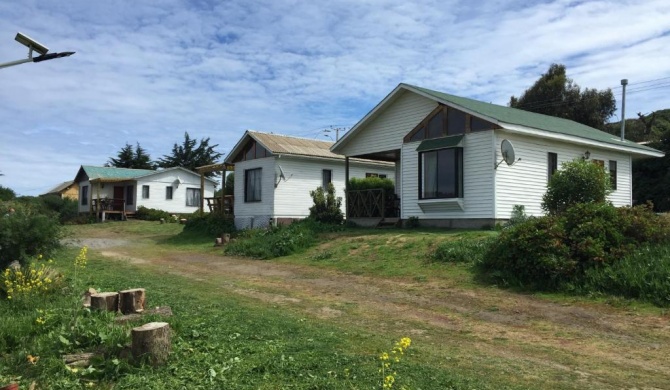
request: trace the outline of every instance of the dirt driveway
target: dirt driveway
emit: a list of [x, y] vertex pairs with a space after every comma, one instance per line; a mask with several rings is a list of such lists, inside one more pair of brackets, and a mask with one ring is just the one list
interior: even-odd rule
[[524, 381], [540, 378], [563, 377], [560, 382], [573, 383], [568, 388], [621, 388], [620, 383], [630, 383], [629, 389], [670, 389], [670, 318], [661, 312], [643, 313], [596, 303], [578, 304], [554, 303], [547, 299], [486, 287], [460, 288], [450, 285], [448, 281], [426, 282], [355, 275], [313, 267], [187, 252], [155, 251], [150, 255], [138, 250], [127, 240], [79, 239], [79, 244], [86, 245], [111, 259], [126, 260], [143, 267], [150, 267], [191, 278], [213, 282], [224, 292], [252, 298], [263, 304], [281, 305], [287, 309], [303, 315], [373, 331], [409, 335], [437, 359], [444, 359], [445, 363], [467, 369], [473, 359], [490, 359], [494, 364], [492, 370], [508, 372]]

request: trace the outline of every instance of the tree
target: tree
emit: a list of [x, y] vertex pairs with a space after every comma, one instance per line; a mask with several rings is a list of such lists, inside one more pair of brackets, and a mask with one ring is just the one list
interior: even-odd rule
[[134, 148], [128, 143], [119, 151], [116, 158], [110, 158], [106, 164], [109, 167], [125, 168], [140, 169], [155, 169], [154, 165], [151, 161], [150, 155], [146, 153], [145, 149], [140, 146], [139, 141]]
[[[227, 196], [230, 195], [234, 195], [234, 173], [230, 173], [226, 175], [225, 189], [225, 193]], [[220, 197], [221, 195], [221, 189], [219, 189], [215, 191], [215, 197]]]
[[607, 195], [612, 192], [609, 180], [609, 176], [603, 167], [587, 160], [577, 159], [563, 164], [562, 163], [561, 169], [555, 172], [549, 181], [547, 190], [543, 197], [542, 208], [549, 213], [554, 215], [562, 213], [571, 206], [580, 203], [604, 203]]
[[552, 64], [547, 72], [540, 77], [537, 81], [518, 98], [513, 95], [510, 99], [509, 106], [515, 108], [538, 113], [572, 120], [595, 128], [604, 129], [607, 121], [614, 113], [616, 109], [616, 103], [611, 89], [601, 91], [587, 88], [582, 91], [580, 87], [567, 77], [565, 66], [560, 64]]
[[[179, 145], [175, 142], [171, 155], [166, 155], [157, 161], [157, 165], [162, 168], [181, 167], [194, 171], [198, 167], [217, 163], [223, 154], [214, 150], [219, 144], [209, 145], [210, 139], [209, 137], [201, 139], [198, 144], [197, 139], [191, 139], [187, 131], [185, 132], [183, 144]], [[215, 171], [204, 174], [208, 177], [215, 176]]]
[[0, 201], [8, 201], [12, 200], [16, 198], [16, 193], [11, 189], [12, 188], [4, 187], [0, 185]]
[[643, 204], [648, 201], [652, 201], [655, 211], [660, 212], [665, 212], [670, 211], [670, 193], [667, 188], [670, 188], [670, 109], [656, 111], [654, 114], [654, 119], [650, 133], [653, 137], [659, 139], [647, 145], [665, 153], [665, 156], [660, 158], [650, 158], [635, 160], [633, 162], [633, 199], [635, 204]]

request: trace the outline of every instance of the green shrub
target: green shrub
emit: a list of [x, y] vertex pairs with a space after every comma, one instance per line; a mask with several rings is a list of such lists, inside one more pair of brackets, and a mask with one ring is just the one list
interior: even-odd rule
[[611, 261], [625, 251], [626, 239], [620, 229], [620, 216], [617, 208], [608, 203], [585, 203], [572, 206], [566, 210], [561, 221], [566, 237], [566, 242], [570, 248], [572, 258], [579, 262], [583, 268], [588, 268], [596, 262]]
[[524, 205], [514, 205], [513, 208], [510, 219], [508, 221], [505, 225], [505, 227], [509, 227], [525, 222], [530, 217], [526, 214]]
[[324, 191], [324, 187], [318, 187], [315, 191], [310, 191], [310, 195], [313, 200], [313, 206], [309, 207], [310, 214], [310, 218], [321, 223], [334, 224], [343, 224], [344, 216], [341, 210], [342, 198], [335, 196], [335, 189], [332, 183], [328, 183], [328, 188]]
[[494, 282], [504, 285], [510, 285], [541, 289], [551, 289], [555, 288], [572, 275], [576, 268], [576, 262], [570, 258], [570, 253], [562, 227], [556, 217], [531, 218], [513, 227], [503, 230], [497, 238], [493, 240], [485, 252], [479, 267], [483, 274]]
[[613, 263], [602, 265], [586, 270], [583, 276], [574, 283], [578, 292], [585, 294], [601, 293], [643, 300], [664, 307], [670, 306], [670, 245], [666, 244], [661, 245], [657, 244], [642, 247], [632, 253]]
[[371, 177], [365, 178], [351, 178], [349, 181], [349, 190], [357, 190], [382, 189], [386, 190], [388, 192], [394, 193], [395, 187], [393, 181], [387, 178]]
[[63, 235], [61, 226], [58, 221], [56, 214], [52, 212], [36, 211], [31, 207], [15, 202], [0, 202], [0, 269], [3, 269], [13, 261], [18, 260], [23, 266], [30, 257], [35, 257], [40, 254], [47, 256], [59, 246], [59, 242]]
[[158, 209], [143, 207], [145, 206], [139, 206], [136, 211], [135, 217], [140, 220], [153, 221], [159, 221], [162, 219], [166, 222], [176, 222], [176, 221], [169, 212]]
[[1, 186], [0, 184], [0, 201], [10, 201], [15, 199], [16, 197], [16, 193], [10, 188]]
[[420, 222], [419, 217], [415, 216], [412, 216], [408, 218], [405, 224], [405, 227], [409, 229], [414, 229], [420, 227]]
[[580, 203], [604, 203], [607, 195], [611, 192], [611, 187], [609, 181], [609, 175], [605, 172], [604, 168], [588, 160], [577, 159], [561, 165], [561, 169], [555, 172], [549, 181], [547, 191], [543, 197], [542, 208], [550, 214], [559, 214], [565, 211], [570, 206]]
[[429, 254], [429, 259], [436, 262], [459, 263], [475, 263], [481, 261], [488, 245], [487, 240], [479, 239], [461, 239], [446, 241], [439, 244], [432, 253]]
[[260, 259], [269, 259], [289, 255], [306, 249], [315, 243], [319, 233], [330, 232], [342, 229], [340, 226], [325, 224], [309, 219], [294, 222], [289, 225], [280, 225], [276, 227], [271, 227], [267, 229], [252, 229], [244, 231], [227, 245], [224, 250], [226, 254], [245, 256]]
[[60, 196], [51, 194], [41, 197], [40, 198], [46, 209], [56, 212], [59, 216], [59, 221], [63, 224], [76, 222], [79, 218], [78, 205], [78, 201], [70, 198], [61, 198]]
[[197, 212], [188, 217], [184, 230], [185, 233], [192, 233], [214, 237], [219, 237], [225, 233], [236, 233], [233, 217], [219, 213], [213, 213], [201, 214]]

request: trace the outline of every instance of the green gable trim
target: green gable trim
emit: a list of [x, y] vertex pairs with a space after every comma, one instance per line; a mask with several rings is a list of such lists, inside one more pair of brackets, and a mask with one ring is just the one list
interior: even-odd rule
[[622, 141], [616, 136], [571, 120], [535, 113], [513, 108], [479, 101], [452, 95], [407, 84], [403, 84], [411, 90], [417, 91], [429, 96], [433, 99], [446, 104], [450, 103], [475, 113], [495, 120], [503, 124], [517, 125], [563, 135], [577, 137], [593, 141], [650, 152], [659, 152], [658, 150], [627, 140]]
[[448, 137], [425, 140], [421, 142], [416, 150], [418, 152], [456, 147], [462, 146], [462, 141], [465, 135], [457, 135]]

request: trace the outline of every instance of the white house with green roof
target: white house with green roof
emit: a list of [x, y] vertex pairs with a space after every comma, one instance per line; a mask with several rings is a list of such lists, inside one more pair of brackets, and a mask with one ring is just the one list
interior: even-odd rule
[[[418, 218], [422, 225], [454, 227], [474, 227], [492, 225], [499, 221], [509, 219], [514, 205], [523, 205], [529, 215], [542, 215], [541, 202], [549, 178], [564, 162], [579, 158], [586, 158], [602, 166], [609, 172], [614, 189], [608, 199], [616, 206], [630, 205], [632, 201], [632, 161], [638, 158], [663, 157], [662, 152], [569, 120], [543, 115], [447, 94], [401, 83], [330, 149], [334, 152], [349, 158], [363, 158], [395, 163], [396, 191], [400, 199], [400, 219]], [[515, 158], [506, 163], [500, 147], [506, 139], [505, 148], [514, 150]], [[356, 221], [359, 216], [348, 210], [348, 218]]]
[[200, 175], [187, 169], [179, 167], [157, 170], [130, 169], [109, 167], [81, 166], [75, 178], [75, 182], [79, 188], [79, 213], [112, 214], [120, 214], [124, 216], [135, 213], [138, 207], [142, 206], [166, 211], [172, 213], [192, 213], [199, 209], [201, 196], [208, 197], [214, 197], [216, 181], [209, 179], [205, 179], [204, 194], [201, 194], [200, 181]]

